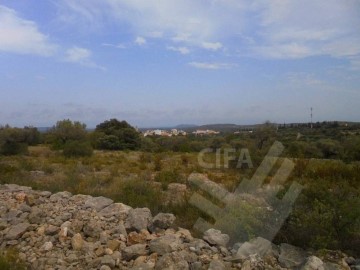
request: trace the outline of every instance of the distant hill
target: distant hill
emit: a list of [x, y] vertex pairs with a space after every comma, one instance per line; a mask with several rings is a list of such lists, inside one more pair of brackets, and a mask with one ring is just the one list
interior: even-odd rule
[[189, 129], [198, 127], [198, 125], [190, 124], [181, 124], [174, 127], [176, 129]]
[[259, 125], [246, 125], [228, 124], [207, 124], [205, 125], [197, 126], [184, 129], [189, 132], [191, 132], [197, 130], [213, 130], [223, 132], [234, 132], [240, 130], [257, 128], [255, 127]]
[[52, 128], [50, 127], [37, 127], [37, 130], [42, 133], [44, 133], [48, 131], [48, 130]]
[[[259, 124], [241, 125], [228, 123], [222, 124], [217, 124], [196, 125], [194, 124], [182, 124], [174, 126], [160, 127], [159, 126], [155, 127], [139, 128], [140, 131], [159, 129], [164, 130], [169, 130], [174, 129], [183, 130], [187, 132], [192, 132], [198, 130], [212, 130], [221, 132], [230, 133], [237, 131], [246, 130], [252, 130], [257, 128], [263, 124]], [[319, 124], [326, 124], [336, 123], [340, 125], [347, 125], [351, 126], [360, 124], [359, 122], [337, 121], [324, 121]], [[285, 126], [288, 127], [294, 126], [309, 125], [308, 121], [307, 123], [286, 123]], [[284, 124], [280, 123], [272, 123], [279, 126], [284, 126]], [[318, 122], [313, 124], [315, 126]]]

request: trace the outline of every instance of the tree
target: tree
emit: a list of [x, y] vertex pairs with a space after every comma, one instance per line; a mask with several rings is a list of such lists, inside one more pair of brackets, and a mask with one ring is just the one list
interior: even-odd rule
[[[26, 154], [28, 150], [28, 145], [31, 144], [33, 145], [36, 144], [36, 141], [28, 136], [29, 134], [29, 130], [25, 129], [15, 128], [11, 128], [9, 125], [4, 127], [0, 127], [0, 154], [5, 155], [9, 155]], [[30, 132], [36, 137], [37, 130], [35, 129]]]
[[257, 146], [260, 151], [263, 147], [265, 142], [266, 142], [272, 138], [275, 137], [276, 133], [276, 126], [269, 121], [266, 121], [266, 122], [257, 128], [254, 133], [255, 137], [257, 141]]
[[97, 138], [96, 144], [98, 148], [108, 150], [134, 150], [138, 149], [141, 145], [140, 135], [138, 131], [133, 127], [125, 121], [119, 121], [116, 119], [110, 119], [96, 126], [95, 133], [96, 131], [97, 135], [93, 137]]
[[86, 125], [80, 122], [76, 121], [72, 122], [71, 120], [67, 119], [66, 120], [58, 121], [55, 126], [54, 126], [49, 130], [48, 135], [48, 141], [52, 144], [55, 149], [63, 149], [65, 144], [70, 141], [82, 141], [86, 140], [87, 134], [86, 129]]
[[30, 126], [25, 126], [22, 130], [24, 138], [24, 142], [28, 143], [27, 144], [32, 146], [35, 145], [39, 144], [41, 141], [41, 135], [37, 128]]

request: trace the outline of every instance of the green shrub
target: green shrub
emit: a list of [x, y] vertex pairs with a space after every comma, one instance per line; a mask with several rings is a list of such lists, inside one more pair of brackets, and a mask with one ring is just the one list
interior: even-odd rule
[[163, 156], [160, 154], [156, 154], [154, 158], [154, 170], [157, 171], [161, 171], [162, 167], [162, 162]]
[[90, 144], [91, 143], [86, 142], [74, 141], [68, 141], [70, 142], [66, 142], [64, 146], [63, 153], [65, 157], [81, 157], [90, 156], [93, 154], [93, 150]]
[[46, 137], [46, 141], [51, 144], [53, 149], [59, 150], [60, 149], [64, 149], [65, 144], [72, 141], [85, 141], [87, 137], [86, 125], [77, 121], [72, 121], [68, 119], [66, 120], [58, 121], [55, 126], [54, 126], [47, 132]]
[[28, 152], [28, 146], [27, 144], [13, 141], [6, 141], [2, 146], [0, 150], [0, 154], [8, 156], [13, 155], [27, 154]]
[[96, 126], [95, 132], [99, 134], [97, 135], [98, 139], [97, 144], [100, 149], [111, 150], [135, 150], [140, 148], [141, 144], [141, 140], [139, 132], [125, 121], [121, 121], [121, 122], [116, 119], [111, 119]]
[[163, 207], [163, 200], [161, 191], [155, 187], [151, 186], [148, 182], [141, 180], [127, 180], [119, 184], [119, 188], [116, 194], [112, 194], [111, 198], [117, 201], [124, 203], [133, 207], [146, 207], [150, 209], [153, 214], [158, 213]]
[[15, 250], [11, 249], [4, 251], [0, 251], [0, 269], [3, 270], [25, 270], [26, 268], [27, 267], [23, 263], [19, 261], [18, 254]]
[[[285, 225], [280, 232], [278, 242], [288, 241], [295, 245], [307, 248], [321, 249], [323, 248], [327, 249], [349, 251], [350, 255], [358, 256], [360, 253], [360, 248], [355, 244], [360, 242], [360, 191], [357, 183], [341, 179], [332, 181], [331, 179], [304, 179], [300, 182], [306, 186], [302, 193], [295, 204], [292, 212]], [[328, 169], [332, 168], [333, 163], [328, 163]]]
[[166, 171], [162, 171], [157, 174], [155, 178], [155, 181], [160, 182], [162, 185], [162, 187], [165, 191], [170, 183], [184, 183], [185, 181], [184, 177], [178, 172], [174, 170], [168, 170]]

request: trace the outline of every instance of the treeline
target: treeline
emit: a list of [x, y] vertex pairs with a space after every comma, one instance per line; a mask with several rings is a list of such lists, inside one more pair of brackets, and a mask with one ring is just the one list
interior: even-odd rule
[[51, 129], [44, 133], [40, 133], [35, 127], [14, 128], [9, 126], [0, 127], [0, 155], [9, 155], [26, 154], [28, 150], [28, 146], [36, 145], [42, 143], [49, 144], [53, 150], [62, 150], [65, 156], [89, 156], [93, 153], [93, 149], [114, 150], [138, 150], [141, 146], [141, 137], [138, 131], [125, 121], [119, 121], [116, 119], [109, 120], [97, 125], [95, 130], [91, 132], [86, 131], [86, 125], [80, 122], [68, 120], [58, 121]]
[[106, 150], [139, 150], [147, 152], [198, 152], [205, 148], [217, 149], [222, 148], [233, 148], [240, 152], [242, 148], [248, 148], [252, 155], [262, 157], [276, 139], [285, 145], [285, 155], [289, 157], [300, 158], [339, 159], [348, 162], [360, 160], [360, 129], [354, 129], [354, 125], [347, 127], [334, 123], [311, 129], [307, 126], [282, 128], [268, 122], [251, 131], [244, 131], [239, 134], [223, 133], [213, 136], [196, 136], [191, 134], [186, 136], [163, 137], [159, 136], [145, 137], [127, 122], [111, 119], [98, 124], [94, 131], [88, 131], [85, 124], [67, 119], [57, 122], [48, 132], [40, 133], [35, 127], [13, 128], [9, 126], [0, 127], [0, 155], [26, 154], [28, 146], [44, 143], [50, 145], [55, 150], [62, 150], [65, 156], [88, 156], [93, 153], [93, 149]]
[[53, 149], [59, 150], [63, 150], [63, 154], [68, 157], [73, 156], [89, 156], [93, 154], [93, 149], [108, 150], [138, 150], [141, 146], [141, 136], [137, 130], [125, 121], [120, 121], [116, 119], [111, 119], [97, 125], [95, 131], [87, 132], [85, 124], [78, 122], [73, 122], [70, 120], [65, 120], [57, 122], [56, 125], [44, 134], [44, 142], [51, 145]]

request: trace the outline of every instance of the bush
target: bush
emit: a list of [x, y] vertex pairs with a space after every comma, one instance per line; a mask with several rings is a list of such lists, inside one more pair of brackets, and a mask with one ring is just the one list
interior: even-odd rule
[[111, 198], [115, 200], [115, 201], [119, 201], [124, 203], [135, 208], [138, 207], [146, 207], [150, 209], [153, 214], [157, 213], [162, 210], [163, 206], [163, 202], [161, 190], [160, 190], [155, 187], [151, 186], [147, 181], [137, 180], [133, 180], [128, 180], [123, 182], [122, 185], [116, 194], [112, 194]]
[[91, 143], [86, 142], [72, 141], [68, 141], [64, 146], [64, 148], [63, 153], [65, 157], [81, 157], [90, 156], [93, 154], [93, 150], [90, 144]]
[[36, 142], [31, 138], [30, 133], [34, 135], [38, 134], [36, 129], [28, 129], [12, 128], [8, 126], [6, 127], [0, 127], [0, 154], [10, 156], [10, 155], [27, 154], [28, 152], [28, 143], [35, 144]]
[[155, 178], [155, 181], [160, 182], [162, 185], [162, 187], [165, 191], [170, 183], [184, 183], [185, 181], [184, 177], [174, 170], [166, 170], [168, 171], [163, 171], [159, 172]]
[[1, 145], [0, 154], [8, 156], [13, 155], [27, 154], [28, 152], [28, 146], [27, 144], [13, 141], [6, 141], [2, 146]]
[[112, 119], [97, 125], [95, 132], [99, 135], [94, 136], [98, 138], [97, 145], [100, 149], [111, 150], [134, 150], [139, 149], [141, 145], [141, 141], [139, 132], [125, 121], [121, 121], [121, 122], [116, 119]]
[[14, 250], [8, 250], [4, 252], [1, 252], [0, 250], [0, 269], [3, 270], [24, 270], [26, 269], [25, 265], [21, 262], [19, 261], [17, 252]]
[[305, 248], [323, 249], [322, 248], [334, 250], [338, 249], [348, 253], [354, 256], [359, 256], [360, 252], [359, 245], [355, 244], [360, 242], [360, 201], [359, 176], [355, 165], [345, 164], [338, 162], [323, 162], [309, 166], [305, 170], [304, 177], [298, 181], [306, 187], [297, 199], [292, 212], [278, 236], [277, 242], [288, 241], [293, 244]]
[[58, 121], [55, 126], [52, 127], [47, 134], [47, 142], [51, 144], [54, 149], [63, 149], [67, 142], [76, 141], [82, 141], [86, 140], [87, 134], [86, 125], [77, 121], [73, 122], [68, 119], [66, 120]]

